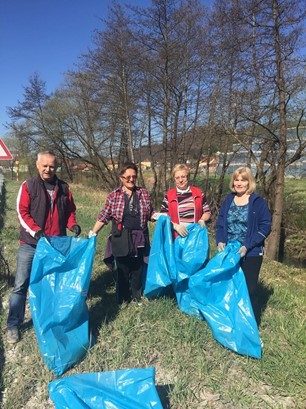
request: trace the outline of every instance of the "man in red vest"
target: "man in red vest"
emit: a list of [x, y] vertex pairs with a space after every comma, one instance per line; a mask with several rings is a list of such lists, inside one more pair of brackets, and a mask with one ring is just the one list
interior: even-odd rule
[[23, 182], [19, 190], [17, 198], [17, 213], [20, 224], [20, 244], [17, 256], [17, 267], [14, 285], [10, 299], [9, 306], [9, 311], [7, 323], [7, 342], [11, 344], [17, 343], [20, 338], [19, 329], [24, 320], [27, 291], [29, 286], [30, 276], [32, 264], [37, 243], [40, 238], [48, 236], [66, 236], [66, 227], [77, 236], [81, 233], [81, 229], [76, 220], [76, 209], [71, 192], [67, 183], [57, 178], [55, 173], [57, 168], [57, 160], [55, 154], [50, 151], [39, 152], [36, 163], [38, 172], [38, 176], [30, 178]]

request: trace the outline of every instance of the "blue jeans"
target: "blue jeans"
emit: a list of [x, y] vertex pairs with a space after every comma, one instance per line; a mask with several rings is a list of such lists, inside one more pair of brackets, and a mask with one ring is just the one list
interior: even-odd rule
[[17, 256], [17, 267], [14, 285], [10, 298], [9, 305], [9, 311], [7, 323], [8, 328], [17, 328], [23, 323], [25, 312], [26, 298], [30, 280], [30, 276], [32, 264], [35, 252], [35, 246], [27, 244], [21, 244], [18, 251]]

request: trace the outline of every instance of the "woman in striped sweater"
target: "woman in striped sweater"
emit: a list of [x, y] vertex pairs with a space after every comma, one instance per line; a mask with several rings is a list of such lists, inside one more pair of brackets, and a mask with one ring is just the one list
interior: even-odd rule
[[191, 223], [199, 223], [203, 229], [208, 220], [211, 218], [211, 213], [204, 194], [201, 189], [189, 185], [190, 170], [186, 164], [176, 164], [172, 171], [172, 175], [175, 185], [175, 187], [167, 192], [162, 202], [160, 212], [163, 213], [167, 213], [170, 217], [174, 231], [174, 239], [179, 235], [183, 237], [188, 235], [187, 225]]

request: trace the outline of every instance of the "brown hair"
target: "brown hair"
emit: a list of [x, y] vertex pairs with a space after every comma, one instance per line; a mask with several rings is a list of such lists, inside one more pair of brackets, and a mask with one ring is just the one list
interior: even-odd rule
[[243, 178], [241, 179], [248, 181], [248, 188], [246, 194], [250, 194], [256, 191], [256, 182], [254, 177], [250, 168], [246, 167], [238, 167], [233, 173], [230, 180], [229, 186], [231, 190], [231, 191], [235, 192], [234, 186], [234, 182], [237, 178], [239, 175]]
[[119, 174], [119, 176], [121, 176], [127, 171], [125, 170], [131, 169], [135, 170], [136, 174], [136, 177], [138, 173], [138, 169], [135, 163], [131, 162], [127, 162], [125, 163], [121, 166], [121, 168]]

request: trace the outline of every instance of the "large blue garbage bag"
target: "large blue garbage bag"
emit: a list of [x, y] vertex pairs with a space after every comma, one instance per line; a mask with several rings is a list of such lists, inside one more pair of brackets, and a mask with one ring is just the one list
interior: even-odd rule
[[92, 373], [75, 375], [53, 381], [49, 385], [49, 389], [50, 397], [54, 403], [56, 409], [138, 409], [147, 409], [151, 408], [158, 409], [163, 409], [155, 387], [155, 368], [139, 368], [97, 373]]
[[174, 243], [175, 259], [177, 270], [176, 282], [179, 282], [195, 274], [203, 265], [207, 261], [209, 254], [209, 242], [207, 229], [206, 227], [202, 228], [198, 223], [192, 223], [187, 226], [188, 234], [186, 237], [179, 236], [175, 239]]
[[96, 245], [96, 237], [85, 239], [72, 237], [55, 237], [41, 238], [38, 243], [33, 261], [30, 280], [29, 293], [30, 307], [35, 331], [42, 356], [45, 363], [49, 369], [59, 376], [81, 359], [86, 353], [90, 346], [90, 337], [88, 323], [88, 309], [86, 303], [86, 299], [89, 287]]
[[256, 358], [261, 358], [261, 353], [262, 347], [257, 325], [252, 308], [244, 275], [239, 263], [240, 256], [237, 252], [242, 244], [235, 242], [227, 245], [224, 250], [216, 254], [208, 263], [205, 268], [199, 271], [189, 279], [189, 287], [191, 295], [196, 302], [199, 310], [210, 326], [212, 330], [214, 338], [226, 347], [240, 353]]
[[[145, 295], [149, 298], [156, 295], [160, 295], [160, 286], [165, 282], [171, 282], [180, 309], [187, 314], [195, 316], [201, 319], [205, 318], [210, 326], [214, 337], [223, 345], [239, 353], [257, 358], [261, 358], [261, 343], [243, 272], [239, 267], [240, 256], [237, 252], [240, 247], [240, 243], [232, 243], [214, 257], [203, 267], [208, 259], [208, 239], [207, 230], [195, 225], [188, 226], [189, 233], [186, 238], [178, 237], [174, 242], [169, 239], [160, 242], [164, 237], [164, 230], [170, 230], [170, 221], [164, 217], [159, 219], [156, 228], [158, 234], [153, 236], [152, 246], [155, 253], [150, 253]], [[165, 259], [171, 253], [171, 266]], [[146, 291], [154, 287], [154, 292]]]
[[187, 226], [188, 234], [186, 237], [177, 237], [174, 242], [175, 259], [177, 270], [176, 280], [173, 281], [173, 287], [180, 310], [187, 314], [202, 318], [197, 304], [190, 293], [189, 284], [189, 278], [205, 265], [208, 259], [209, 253], [209, 242], [207, 228], [202, 228], [198, 223], [193, 223]]
[[174, 252], [172, 230], [169, 216], [163, 215], [158, 219], [153, 236], [146, 276], [146, 279], [144, 291], [145, 296], [150, 299], [155, 297], [164, 295], [168, 288], [176, 280], [177, 272]]
[[[187, 226], [189, 233], [186, 238], [178, 237], [173, 244], [172, 228], [169, 216], [164, 215], [159, 218], [154, 232], [147, 271], [144, 293], [146, 297], [151, 298], [164, 295], [170, 285], [174, 286], [192, 275], [204, 264], [207, 259], [209, 250], [209, 244], [207, 230], [194, 223]], [[183, 288], [185, 283], [182, 283]]]

